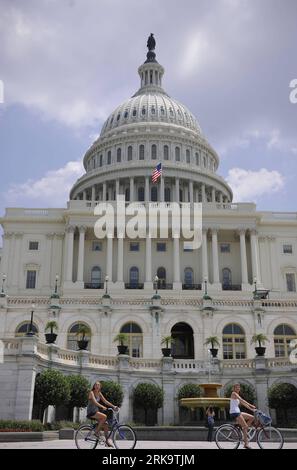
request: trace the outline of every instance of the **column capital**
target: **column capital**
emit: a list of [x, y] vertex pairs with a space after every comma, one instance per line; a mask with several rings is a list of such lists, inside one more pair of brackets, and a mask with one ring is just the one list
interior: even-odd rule
[[48, 233], [46, 234], [46, 238], [49, 240], [53, 240], [54, 236], [55, 238], [55, 234], [53, 231], [52, 233]]
[[15, 232], [14, 234], [15, 238], [19, 239], [23, 237], [24, 233], [22, 232]]
[[85, 233], [87, 229], [87, 226], [82, 225], [78, 227], [79, 231], [79, 233]]
[[247, 229], [248, 228], [242, 227], [238, 227], [236, 230], [237, 234], [242, 235], [246, 235]]
[[56, 233], [54, 234], [56, 238], [56, 239], [60, 240], [64, 239], [65, 235], [65, 233], [59, 232], [61, 233]]
[[258, 232], [256, 228], [250, 228], [250, 234], [254, 236], [258, 236]]
[[66, 232], [69, 233], [74, 233], [76, 227], [73, 225], [67, 225], [65, 229]]
[[218, 234], [218, 233], [220, 229], [220, 227], [216, 226], [212, 227], [210, 227], [209, 230], [210, 230], [212, 235], [214, 234]]
[[13, 237], [14, 233], [12, 232], [4, 232], [3, 236], [5, 240], [6, 239], [11, 239]]

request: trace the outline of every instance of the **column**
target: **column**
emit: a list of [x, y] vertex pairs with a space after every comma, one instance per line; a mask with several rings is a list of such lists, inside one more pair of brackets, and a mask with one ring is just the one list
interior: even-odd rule
[[145, 178], [145, 202], [149, 202], [150, 201], [149, 184], [149, 178], [147, 175]]
[[276, 260], [277, 253], [275, 243], [275, 237], [268, 237], [269, 253], [270, 262], [270, 266], [272, 278], [272, 290], [279, 290], [279, 279], [277, 265], [277, 258]]
[[107, 249], [106, 268], [106, 275], [108, 276], [109, 280], [109, 282], [112, 282], [112, 265], [113, 259], [112, 261], [113, 249], [113, 238], [112, 234], [108, 234], [107, 237]]
[[193, 181], [190, 180], [189, 183], [189, 191], [190, 199], [190, 203], [193, 204], [194, 200], [194, 194]]
[[219, 202], [222, 203], [223, 203], [223, 194], [221, 191], [219, 194]]
[[241, 265], [241, 270], [242, 286], [242, 290], [247, 290], [248, 282], [247, 262], [246, 247], [246, 239], [245, 241], [246, 230], [242, 228], [239, 232], [240, 236], [240, 245]]
[[77, 280], [76, 285], [80, 284], [79, 288], [84, 288], [84, 255], [85, 237], [86, 227], [84, 226], [80, 226], [79, 229], [79, 240], [78, 259]]
[[1, 273], [6, 275], [7, 277], [5, 283], [5, 289], [7, 286], [9, 282], [10, 284], [10, 279], [8, 279], [9, 262], [11, 254], [11, 252], [12, 238], [13, 234], [9, 232], [5, 232], [3, 236], [3, 254], [1, 262]]
[[106, 187], [106, 182], [104, 182], [102, 186], [102, 201], [105, 202], [106, 200], [106, 191], [107, 185]]
[[144, 284], [145, 289], [151, 289], [153, 288], [153, 284], [152, 279], [153, 281], [152, 274], [152, 259], [151, 240], [150, 233], [147, 233], [146, 237], [146, 241], [145, 262], [145, 286]]
[[118, 287], [124, 287], [123, 278], [123, 265], [124, 245], [124, 239], [122, 234], [118, 234], [118, 238], [117, 241], [118, 245], [117, 260], [117, 281]]
[[251, 241], [251, 247], [252, 263], [253, 283], [255, 278], [256, 278], [258, 287], [261, 286], [260, 262], [259, 258], [258, 239], [258, 234], [256, 230], [251, 230], [251, 237], [250, 235]]
[[215, 203], [216, 201], [216, 192], [214, 186], [212, 189], [212, 202]]
[[175, 178], [175, 202], [179, 203], [180, 201], [180, 197], [179, 193], [180, 191], [179, 182], [179, 178]]
[[96, 189], [94, 184], [91, 189], [91, 201], [95, 201], [95, 189]]
[[108, 188], [108, 200], [111, 201], [113, 200], [113, 186], [109, 185]]
[[174, 272], [173, 285], [173, 289], [181, 289], [182, 287], [180, 277], [180, 241], [178, 233], [177, 236], [173, 235], [173, 258]]
[[19, 287], [19, 275], [21, 268], [20, 269], [21, 262], [20, 264], [21, 246], [23, 236], [23, 232], [18, 232], [14, 234], [15, 242], [13, 252], [13, 259], [12, 280], [12, 286], [16, 289], [20, 288]]
[[220, 286], [219, 273], [219, 269], [218, 248], [218, 231], [215, 227], [212, 230], [212, 248], [213, 268], [213, 282], [215, 285], [215, 287], [222, 287]]
[[53, 233], [47, 233], [46, 236], [46, 248], [44, 254], [43, 273], [43, 277], [42, 288], [48, 293], [51, 287], [52, 271], [52, 262], [53, 258], [52, 253], [53, 245], [53, 241], [55, 234]]
[[134, 200], [134, 178], [132, 177], [130, 177], [130, 202], [133, 202]]
[[202, 203], [205, 203], [206, 201], [206, 195], [205, 184], [202, 184], [201, 187], [202, 199]]
[[120, 180], [118, 179], [116, 179], [116, 199], [119, 194], [120, 196]]
[[161, 174], [160, 183], [160, 202], [164, 202], [164, 179], [162, 175]]
[[205, 279], [206, 280], [208, 281], [208, 261], [207, 242], [207, 230], [205, 227], [202, 231], [202, 286]]
[[83, 190], [83, 200], [85, 201], [87, 197], [86, 196], [86, 190]]
[[70, 225], [66, 229], [67, 234], [66, 241], [66, 251], [67, 255], [66, 262], [66, 282], [72, 284], [73, 280], [72, 281], [73, 267], [73, 253], [74, 239], [74, 235], [75, 227]]

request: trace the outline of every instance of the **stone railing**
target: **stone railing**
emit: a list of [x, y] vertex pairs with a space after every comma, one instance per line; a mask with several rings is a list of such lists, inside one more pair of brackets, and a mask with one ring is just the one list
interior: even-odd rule
[[210, 369], [215, 369], [214, 364], [210, 364], [209, 362], [200, 360], [190, 359], [174, 359], [173, 362], [173, 366], [174, 370], [179, 371], [188, 371], [192, 370], [197, 371], [206, 371], [206, 372]]
[[[293, 367], [294, 365], [292, 362], [290, 362], [289, 358], [285, 357], [287, 358], [273, 358], [267, 359], [267, 366], [270, 368], [276, 368], [289, 367]], [[297, 368], [297, 364], [295, 364], [295, 365]]]
[[95, 367], [103, 369], [107, 369], [116, 368], [118, 364], [118, 361], [116, 357], [103, 356], [99, 356], [92, 354], [89, 357], [89, 366], [91, 367]]
[[225, 360], [221, 361], [221, 368], [224, 369], [254, 369], [255, 367], [255, 360], [253, 359], [240, 359], [238, 360]]
[[130, 366], [132, 369], [141, 370], [150, 370], [148, 369], [160, 370], [162, 367], [162, 361], [157, 359], [153, 359], [135, 358], [130, 358], [129, 362]]
[[4, 345], [4, 353], [7, 352], [9, 353], [14, 352], [21, 350], [21, 344], [22, 346], [21, 340], [20, 340], [17, 338], [14, 338], [10, 339], [4, 339], [2, 340]]

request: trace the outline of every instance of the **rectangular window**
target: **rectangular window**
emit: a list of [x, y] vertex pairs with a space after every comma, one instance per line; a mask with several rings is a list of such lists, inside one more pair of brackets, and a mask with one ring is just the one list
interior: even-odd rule
[[184, 247], [183, 251], [186, 252], [193, 252], [193, 248], [186, 248]]
[[139, 252], [139, 243], [135, 242], [131, 242], [130, 245], [130, 251], [133, 252]]
[[92, 244], [92, 251], [102, 251], [102, 243], [97, 241], [93, 241]]
[[166, 243], [162, 242], [158, 242], [160, 243], [157, 243], [157, 252], [166, 252]]
[[26, 288], [29, 289], [35, 289], [36, 285], [36, 272], [37, 271], [29, 270], [27, 272], [26, 284]]
[[296, 292], [296, 288], [295, 275], [294, 273], [286, 273], [286, 277], [287, 291], [290, 292]]
[[37, 241], [29, 241], [29, 250], [35, 251], [39, 249], [39, 242]]
[[286, 254], [292, 254], [293, 252], [292, 245], [288, 244], [284, 244], [286, 245], [283, 245], [283, 253]]
[[221, 243], [220, 246], [220, 252], [223, 253], [230, 253], [230, 244], [228, 243]]

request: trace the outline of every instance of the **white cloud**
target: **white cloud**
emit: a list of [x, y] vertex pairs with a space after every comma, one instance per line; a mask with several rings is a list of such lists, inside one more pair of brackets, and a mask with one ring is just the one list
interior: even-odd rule
[[81, 161], [70, 161], [63, 167], [56, 170], [48, 171], [42, 178], [35, 180], [27, 180], [26, 182], [19, 184], [12, 184], [4, 195], [7, 205], [14, 206], [51, 207], [63, 207], [69, 198], [69, 192], [75, 180], [84, 174], [84, 169]]
[[227, 181], [232, 188], [234, 197], [233, 198], [234, 202], [249, 202], [256, 201], [262, 196], [278, 192], [284, 187], [284, 177], [279, 172], [274, 170], [270, 171], [264, 168], [257, 171], [247, 170], [240, 168], [233, 168], [228, 171]]

